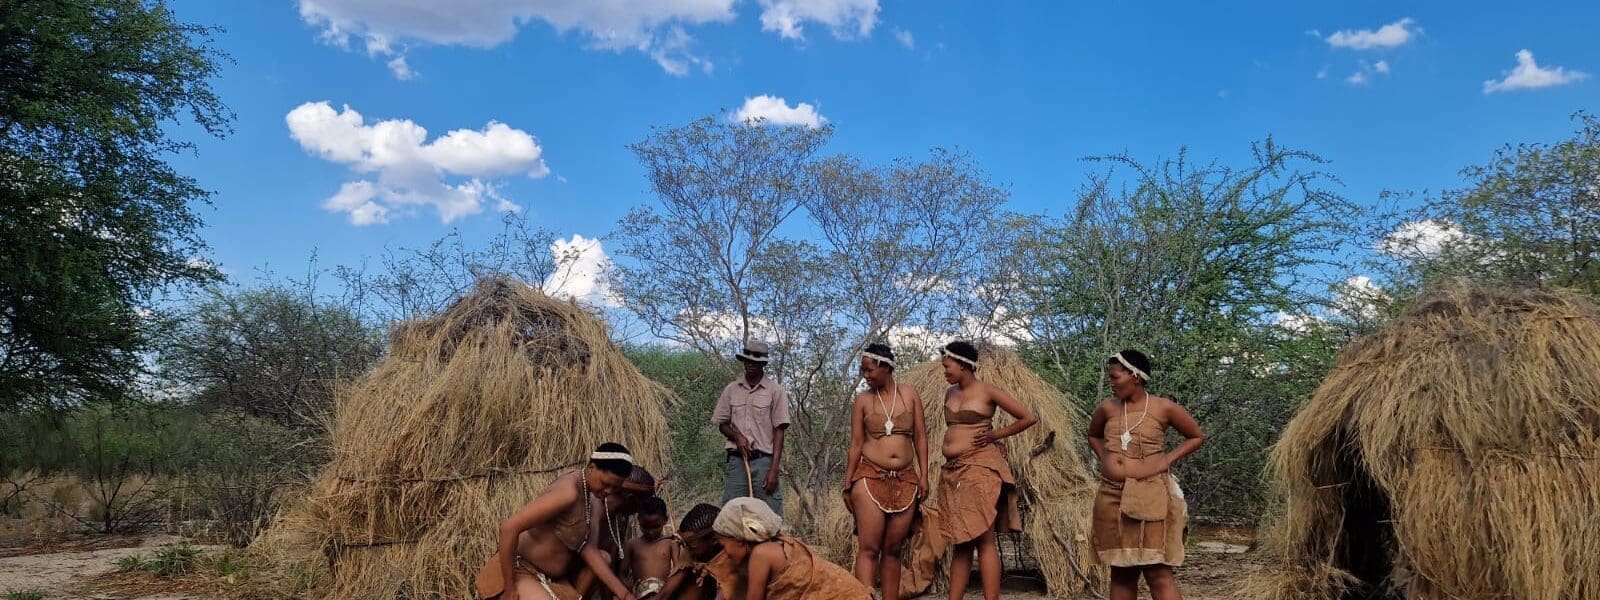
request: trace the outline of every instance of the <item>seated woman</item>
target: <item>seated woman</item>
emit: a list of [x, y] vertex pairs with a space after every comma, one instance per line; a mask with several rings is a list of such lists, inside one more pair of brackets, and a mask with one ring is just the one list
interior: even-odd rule
[[[591, 533], [593, 542], [590, 546], [605, 559], [612, 573], [621, 573], [626, 558], [622, 547], [621, 532], [628, 529], [629, 519], [635, 517], [647, 499], [656, 497], [656, 479], [648, 470], [635, 464], [628, 477], [611, 495], [601, 500], [601, 509], [591, 521], [597, 531]], [[604, 590], [591, 591], [598, 578], [598, 573], [584, 565], [573, 578], [573, 586], [582, 597], [599, 600], [606, 600], [612, 597]]]
[[923, 406], [919, 393], [911, 386], [899, 384], [894, 377], [894, 354], [887, 344], [875, 343], [866, 347], [860, 358], [860, 372], [869, 387], [855, 398], [851, 411], [851, 440], [847, 456], [846, 503], [854, 517], [857, 539], [855, 574], [860, 582], [869, 587], [881, 580], [883, 598], [899, 598], [902, 566], [900, 552], [910, 533], [915, 512], [912, 508], [928, 491], [928, 450]]
[[[995, 535], [997, 526], [1008, 532], [1021, 531], [1013, 476], [1001, 440], [1026, 430], [1038, 421], [1034, 413], [1005, 390], [977, 378], [979, 352], [974, 345], [956, 340], [942, 349], [942, 364], [949, 387], [944, 397], [944, 410], [947, 428], [941, 451], [947, 460], [942, 469], [938, 503], [944, 540], [954, 545], [949, 580], [950, 599], [963, 599], [970, 578], [974, 549], [978, 556], [984, 599], [998, 600], [1001, 580], [1001, 565]], [[992, 419], [996, 410], [1003, 410], [1015, 418], [1015, 422], [1003, 429], [993, 430]]]
[[634, 460], [623, 445], [609, 442], [599, 446], [584, 468], [559, 476], [539, 495], [500, 523], [498, 550], [478, 574], [476, 585], [479, 598], [510, 600], [577, 600], [580, 596], [565, 577], [580, 561], [595, 571], [618, 599], [633, 600], [632, 596], [610, 569], [608, 557], [593, 547], [599, 530], [594, 524], [595, 519], [604, 518], [600, 500], [619, 488], [633, 469]]
[[716, 579], [723, 598], [730, 600], [871, 600], [872, 592], [841, 567], [816, 556], [802, 541], [781, 533], [783, 520], [765, 503], [758, 499], [746, 497], [731, 500], [722, 508], [713, 524], [713, 528], [723, 549], [722, 554], [706, 566]]

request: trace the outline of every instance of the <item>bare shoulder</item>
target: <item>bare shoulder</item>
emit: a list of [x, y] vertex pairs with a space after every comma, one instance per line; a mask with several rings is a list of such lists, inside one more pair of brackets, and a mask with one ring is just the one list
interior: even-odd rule
[[1157, 407], [1160, 412], [1165, 416], [1170, 417], [1185, 410], [1183, 407], [1168, 397], [1160, 396], [1149, 396], [1152, 406]]
[[920, 399], [920, 393], [917, 388], [911, 385], [903, 383], [897, 383], [901, 394], [909, 398], [915, 398]]
[[1096, 413], [1111, 414], [1116, 409], [1116, 401], [1115, 397], [1107, 397], [1098, 404], [1095, 410]]
[[786, 561], [784, 548], [782, 543], [777, 541], [769, 541], [755, 545], [751, 553], [752, 558], [757, 559], [761, 559], [774, 565], [781, 564]]

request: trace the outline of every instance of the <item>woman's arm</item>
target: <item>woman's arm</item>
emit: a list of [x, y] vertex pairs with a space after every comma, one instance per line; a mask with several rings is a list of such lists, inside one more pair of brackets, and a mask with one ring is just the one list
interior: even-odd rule
[[1171, 400], [1167, 400], [1168, 422], [1176, 430], [1185, 437], [1184, 441], [1171, 452], [1167, 453], [1163, 461], [1164, 465], [1163, 471], [1169, 470], [1173, 464], [1196, 451], [1204, 444], [1205, 435], [1192, 415], [1184, 408]]
[[755, 545], [748, 560], [747, 587], [746, 600], [765, 600], [767, 596], [767, 585], [774, 570], [786, 560], [781, 543], [777, 542], [768, 542]]
[[601, 583], [606, 586], [618, 600], [635, 600], [635, 598], [612, 569], [609, 555], [600, 549], [601, 527], [605, 526], [607, 515], [604, 502], [596, 502], [592, 504], [588, 539], [580, 553], [580, 558]]
[[498, 530], [498, 550], [499, 566], [506, 589], [515, 596], [513, 578], [517, 554], [518, 538], [523, 532], [550, 521], [573, 503], [579, 501], [577, 486], [569, 485], [556, 485], [536, 497], [500, 523]]
[[1106, 449], [1104, 432], [1108, 419], [1105, 403], [1101, 403], [1092, 414], [1090, 423], [1087, 432], [1088, 443], [1096, 457], [1103, 461], [1105, 457]]
[[843, 488], [847, 493], [850, 487], [849, 474], [859, 462], [865, 435], [864, 416], [862, 397], [859, 393], [851, 405], [850, 428], [850, 441], [845, 468], [845, 480]]
[[928, 459], [929, 455], [924, 405], [919, 393], [915, 388], [908, 386], [910, 392], [909, 397], [911, 398], [913, 410], [913, 433], [917, 464], [920, 477], [918, 482], [920, 498], [924, 499], [928, 498], [929, 489], [930, 469]]
[[1030, 409], [1014, 397], [1007, 391], [997, 386], [988, 385], [992, 397], [996, 405], [1016, 419], [1011, 425], [993, 433], [993, 437], [997, 440], [1013, 436], [1035, 425], [1038, 421], [1037, 415]]

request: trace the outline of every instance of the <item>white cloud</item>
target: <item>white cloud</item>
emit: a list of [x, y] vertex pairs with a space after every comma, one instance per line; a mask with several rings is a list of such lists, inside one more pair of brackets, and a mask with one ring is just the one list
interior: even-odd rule
[[1570, 84], [1588, 77], [1588, 73], [1557, 67], [1544, 68], [1537, 64], [1531, 51], [1523, 49], [1516, 52], [1517, 66], [1499, 80], [1486, 80], [1483, 84], [1483, 92], [1487, 94], [1525, 89], [1535, 89]]
[[1328, 67], [1322, 67], [1315, 75], [1316, 79], [1320, 80], [1325, 79], [1328, 75]]
[[1376, 30], [1363, 29], [1338, 31], [1328, 36], [1325, 41], [1332, 47], [1358, 49], [1391, 48], [1400, 46], [1410, 41], [1415, 34], [1422, 30], [1414, 27], [1415, 21], [1411, 18], [1403, 18], [1395, 22], [1384, 25]]
[[1294, 333], [1307, 333], [1313, 330], [1326, 325], [1326, 321], [1316, 315], [1301, 313], [1289, 313], [1278, 311], [1273, 318], [1275, 325]]
[[903, 46], [907, 49], [915, 50], [915, 39], [912, 32], [897, 27], [892, 29], [892, 33], [895, 39]]
[[1373, 65], [1373, 69], [1377, 72], [1386, 74], [1390, 72], [1390, 67], [1386, 60], [1379, 60]]
[[1369, 79], [1365, 71], [1356, 71], [1346, 78], [1345, 80], [1348, 84], [1359, 86], [1369, 84]]
[[1375, 284], [1367, 276], [1352, 276], [1335, 288], [1334, 311], [1353, 319], [1369, 320], [1379, 316], [1379, 307], [1387, 302], [1389, 298], [1386, 292]]
[[611, 262], [599, 240], [575, 234], [566, 240], [559, 239], [552, 243], [551, 248], [557, 269], [542, 283], [541, 289], [550, 296], [574, 299], [593, 306], [610, 307], [621, 306], [620, 300], [602, 277]]
[[802, 102], [793, 107], [788, 106], [783, 98], [767, 95], [747, 97], [744, 104], [731, 118], [737, 122], [753, 123], [761, 119], [765, 124], [785, 126], [798, 125], [810, 128], [818, 128], [828, 120], [818, 113], [814, 105]]
[[775, 32], [785, 39], [804, 40], [803, 24], [809, 21], [828, 26], [835, 37], [841, 39], [869, 36], [877, 22], [878, 0], [758, 0], [763, 9], [760, 17], [763, 31]]
[[346, 49], [353, 38], [363, 43], [369, 56], [398, 56], [404, 53], [395, 47], [410, 42], [488, 48], [510, 41], [521, 27], [539, 20], [562, 32], [577, 30], [584, 34], [591, 48], [614, 51], [637, 50], [648, 55], [674, 75], [687, 73], [687, 64], [709, 65], [687, 51], [692, 40], [681, 26], [734, 20], [733, 0], [653, 0], [642, 2], [586, 0], [455, 0], [447, 3], [436, 0], [297, 0], [302, 21], [320, 29], [319, 40]]
[[1013, 314], [1006, 306], [996, 306], [990, 315], [965, 315], [961, 316], [960, 338], [975, 341], [980, 341], [1007, 347], [1013, 347], [1019, 343], [1032, 341], [1035, 337], [1029, 328], [1030, 322], [1026, 316]]
[[1439, 254], [1446, 246], [1466, 239], [1467, 235], [1451, 222], [1434, 219], [1426, 219], [1404, 223], [1378, 241], [1377, 250], [1389, 255], [1412, 260], [1433, 257]]
[[[485, 200], [492, 200], [496, 210], [517, 210], [516, 206], [498, 194], [497, 187], [486, 179], [515, 175], [539, 178], [549, 173], [537, 141], [528, 133], [491, 120], [480, 130], [458, 129], [428, 142], [426, 129], [407, 119], [395, 119], [366, 123], [362, 115], [347, 106], [336, 112], [328, 102], [308, 102], [290, 111], [285, 118], [292, 138], [308, 151], [365, 175], [375, 175], [376, 180], [364, 179], [346, 183], [322, 205], [328, 210], [347, 214], [351, 223], [358, 225], [384, 224], [400, 213], [422, 206], [433, 206], [444, 223], [482, 211]], [[468, 178], [458, 184], [445, 181], [451, 175]]]
[[396, 56], [386, 64], [397, 79], [404, 81], [414, 80], [419, 74], [412, 70], [409, 65], [405, 56]]

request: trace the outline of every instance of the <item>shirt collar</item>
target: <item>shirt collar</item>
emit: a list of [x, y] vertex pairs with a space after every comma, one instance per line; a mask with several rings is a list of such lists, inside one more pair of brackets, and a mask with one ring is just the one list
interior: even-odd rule
[[751, 391], [761, 388], [767, 384], [769, 378], [765, 375], [759, 380], [755, 386], [750, 386], [747, 381], [746, 378], [741, 375], [737, 380], [737, 384], [744, 390]]

